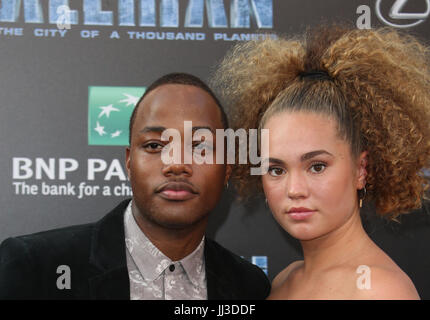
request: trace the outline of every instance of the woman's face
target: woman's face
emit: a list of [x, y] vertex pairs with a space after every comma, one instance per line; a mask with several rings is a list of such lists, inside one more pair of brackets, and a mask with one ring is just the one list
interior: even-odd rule
[[366, 167], [366, 156], [367, 152], [363, 152], [357, 159], [352, 159], [350, 144], [338, 136], [336, 122], [328, 116], [309, 112], [284, 112], [270, 117], [263, 128], [269, 129], [269, 172], [262, 177], [264, 191], [270, 207], [276, 220], [289, 234], [300, 240], [309, 240], [318, 238], [328, 234], [340, 227], [354, 215], [358, 213], [357, 189], [362, 189], [365, 185]]

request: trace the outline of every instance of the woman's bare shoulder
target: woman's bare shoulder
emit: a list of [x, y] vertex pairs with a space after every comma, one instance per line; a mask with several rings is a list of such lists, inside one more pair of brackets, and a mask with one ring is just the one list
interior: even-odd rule
[[421, 299], [413, 283], [406, 273], [405, 273], [399, 268], [389, 268], [378, 266], [369, 267], [370, 273], [370, 282], [368, 288], [358, 288], [355, 299], [374, 300], [412, 300]]
[[301, 266], [304, 262], [303, 260], [299, 260], [291, 263], [285, 268], [273, 279], [272, 284], [272, 291], [275, 290], [281, 286], [285, 281], [288, 277], [291, 271]]

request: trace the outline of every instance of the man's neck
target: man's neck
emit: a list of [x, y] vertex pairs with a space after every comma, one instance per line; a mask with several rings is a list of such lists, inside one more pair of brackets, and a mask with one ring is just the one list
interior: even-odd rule
[[181, 228], [166, 228], [147, 219], [140, 213], [137, 207], [133, 203], [131, 207], [133, 216], [139, 228], [152, 243], [165, 255], [173, 261], [179, 261], [194, 251], [200, 243], [205, 233], [208, 220], [208, 218], [203, 219], [197, 223], [193, 225]]

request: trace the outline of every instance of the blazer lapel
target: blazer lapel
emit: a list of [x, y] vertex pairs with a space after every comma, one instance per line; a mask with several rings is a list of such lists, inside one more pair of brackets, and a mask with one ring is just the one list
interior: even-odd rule
[[123, 214], [130, 200], [125, 200], [98, 222], [95, 225], [91, 240], [90, 263], [93, 267], [89, 281], [90, 299], [130, 299], [130, 293], [128, 272], [126, 260], [126, 253]]
[[222, 256], [219, 255], [216, 249], [211, 240], [206, 238], [205, 243], [205, 249], [204, 253], [205, 257], [205, 264], [207, 283], [207, 294], [208, 300], [218, 300], [235, 299], [234, 289], [232, 291], [232, 285], [233, 281], [229, 280], [228, 276], [230, 276], [225, 272], [227, 271], [223, 262]]

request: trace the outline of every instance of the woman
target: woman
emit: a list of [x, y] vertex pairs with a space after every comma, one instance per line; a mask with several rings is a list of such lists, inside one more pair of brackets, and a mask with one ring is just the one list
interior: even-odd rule
[[226, 57], [217, 72], [214, 83], [220, 87], [224, 98], [231, 104], [232, 118], [236, 128], [263, 128], [269, 130], [269, 153], [267, 173], [261, 177], [250, 176], [248, 166], [238, 166], [236, 173], [240, 193], [247, 196], [258, 178], [263, 188], [266, 199], [276, 221], [289, 233], [301, 242], [304, 260], [293, 262], [274, 278], [269, 299], [420, 299], [415, 286], [399, 266], [372, 241], [363, 228], [359, 213], [364, 201], [373, 201], [377, 213], [391, 219], [420, 206], [428, 182], [419, 172], [430, 164], [430, 89], [429, 52], [417, 39], [390, 29], [356, 30], [335, 26], [314, 31], [296, 39], [270, 39], [236, 45]]

